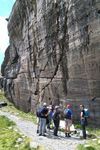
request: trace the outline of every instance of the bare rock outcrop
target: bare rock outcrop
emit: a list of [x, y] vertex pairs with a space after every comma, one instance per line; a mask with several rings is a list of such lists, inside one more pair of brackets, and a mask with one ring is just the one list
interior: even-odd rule
[[[95, 113], [91, 114], [98, 120], [100, 111], [99, 109], [100, 103], [100, 41], [100, 1], [98, 0], [56, 0], [17, 0], [12, 10], [8, 23], [8, 28], [9, 34], [10, 44], [6, 52], [5, 58], [2, 67], [2, 73], [4, 77], [4, 87], [6, 96], [19, 108], [27, 112], [35, 109], [38, 102], [45, 101], [49, 104], [51, 101], [55, 104], [63, 104], [70, 100], [71, 103], [74, 103], [73, 109], [77, 110], [76, 113], [77, 115], [79, 104], [84, 103], [92, 110], [96, 107]], [[96, 100], [92, 103], [88, 100], [91, 97], [96, 97]]]

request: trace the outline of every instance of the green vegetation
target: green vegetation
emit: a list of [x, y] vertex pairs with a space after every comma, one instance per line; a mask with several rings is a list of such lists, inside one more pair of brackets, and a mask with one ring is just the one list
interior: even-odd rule
[[7, 118], [4, 116], [0, 116], [0, 128], [2, 128], [2, 129], [10, 126], [14, 126], [15, 124], [15, 123], [11, 121]]
[[20, 110], [19, 110], [16, 108], [15, 107], [12, 103], [8, 102], [6, 103], [8, 104], [7, 107], [3, 107], [2, 110], [8, 112], [10, 112], [24, 119], [25, 121], [25, 119], [28, 120], [33, 121], [36, 125], [37, 119], [36, 121], [36, 117], [32, 112], [26, 113]]
[[[91, 138], [94, 137], [92, 138], [99, 136], [100, 138], [100, 129], [99, 128], [95, 128], [91, 127], [87, 126], [89, 127], [86, 127], [86, 129], [89, 133]], [[75, 127], [77, 129], [81, 129], [81, 125], [80, 124], [76, 124]]]
[[6, 112], [10, 112], [24, 119], [25, 121], [25, 119], [28, 120], [33, 121], [36, 125], [37, 122], [36, 115], [34, 115], [34, 114], [30, 112], [31, 113], [26, 113], [22, 111], [17, 109], [18, 108], [14, 108], [16, 107], [6, 99], [3, 92], [0, 92], [0, 101], [7, 102], [8, 105], [5, 107], [0, 108], [1, 110]]
[[99, 128], [95, 128], [87, 127], [87, 132], [88, 130], [89, 134], [94, 135], [100, 137], [100, 129]]
[[0, 91], [0, 101], [7, 99], [4, 97], [4, 93]]
[[81, 125], [79, 124], [75, 124], [75, 128], [77, 129], [81, 129]]
[[[87, 128], [86, 128], [89, 133], [89, 137], [87, 138], [89, 138], [84, 145], [82, 144], [78, 145], [76, 150], [99, 150], [100, 148], [100, 138], [97, 137], [100, 137], [100, 129], [98, 128], [93, 128], [88, 126]], [[74, 126], [76, 127], [74, 128], [78, 128], [81, 129], [81, 128], [80, 124], [78, 124]]]
[[81, 145], [83, 144], [78, 145], [77, 149], [75, 150], [100, 150], [100, 139], [93, 139], [95, 140], [90, 140], [85, 143], [87, 144]]
[[4, 116], [0, 116], [0, 150], [34, 150], [30, 148], [29, 139], [19, 134], [17, 130], [16, 129], [15, 123], [11, 121], [7, 118]]
[[[0, 150], [45, 150], [45, 147], [41, 146], [39, 146], [36, 148], [30, 148], [30, 142], [31, 140], [23, 135], [18, 133], [21, 133], [16, 128], [16, 124], [12, 121], [10, 121], [7, 117], [3, 116], [0, 116]], [[3, 92], [0, 91], [0, 101], [3, 102], [7, 102], [8, 105], [5, 107], [0, 108], [0, 110], [7, 112], [10, 112], [12, 114], [18, 115], [17, 116], [27, 120], [34, 121], [32, 122], [36, 123], [36, 116], [34, 114], [30, 113], [26, 113], [19, 110], [15, 108], [13, 104], [8, 101], [5, 97]]]

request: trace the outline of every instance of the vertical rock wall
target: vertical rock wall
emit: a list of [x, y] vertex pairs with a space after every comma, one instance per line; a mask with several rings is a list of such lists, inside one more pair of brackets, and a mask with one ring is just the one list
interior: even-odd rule
[[[2, 73], [4, 77], [4, 87], [6, 96], [19, 108], [27, 112], [31, 110], [34, 111], [35, 107], [38, 102], [45, 101], [49, 104], [51, 101], [56, 104], [63, 104], [70, 100], [70, 103], [74, 104], [72, 109], [76, 110], [79, 104], [84, 103], [91, 109], [91, 113], [96, 106], [96, 113], [91, 115], [96, 117], [98, 121], [99, 116], [98, 113], [100, 113], [99, 107], [100, 105], [99, 101], [100, 93], [100, 41], [100, 1], [98, 0], [56, 0], [16, 0], [15, 4], [10, 15], [8, 25], [10, 44], [6, 52], [4, 61], [2, 65]], [[91, 97], [96, 97], [96, 101], [92, 103], [88, 100]]]

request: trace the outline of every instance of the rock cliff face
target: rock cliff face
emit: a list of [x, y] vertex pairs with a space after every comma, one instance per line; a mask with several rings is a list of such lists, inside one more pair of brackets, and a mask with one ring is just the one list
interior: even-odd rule
[[[93, 116], [98, 120], [100, 111], [100, 103], [99, 99], [100, 95], [100, 0], [45, 0], [17, 0], [12, 10], [8, 23], [8, 28], [9, 34], [10, 44], [5, 53], [5, 57], [4, 61], [2, 65], [2, 74], [4, 77], [4, 88], [6, 96], [19, 108], [27, 112], [34, 109], [38, 102], [45, 101], [49, 104], [51, 101], [55, 104], [63, 104], [69, 101], [73, 103], [73, 109], [78, 110], [79, 104], [84, 103], [90, 108]], [[89, 101], [90, 97], [96, 97], [96, 101]]]

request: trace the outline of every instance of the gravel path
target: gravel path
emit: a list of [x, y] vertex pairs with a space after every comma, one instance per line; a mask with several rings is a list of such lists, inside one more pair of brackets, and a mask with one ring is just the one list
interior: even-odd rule
[[84, 140], [81, 140], [73, 135], [71, 138], [66, 138], [64, 137], [64, 133], [60, 132], [58, 134], [59, 136], [57, 137], [53, 136], [52, 131], [48, 131], [47, 135], [46, 137], [38, 136], [36, 132], [37, 126], [30, 121], [23, 120], [23, 119], [19, 117], [14, 115], [7, 112], [4, 112], [0, 111], [0, 115], [3, 115], [7, 117], [11, 120], [15, 122], [20, 131], [26, 136], [32, 139], [31, 146], [37, 147], [37, 145], [42, 145], [46, 147], [46, 150], [75, 150], [75, 149], [77, 145], [77, 144], [84, 143]]

